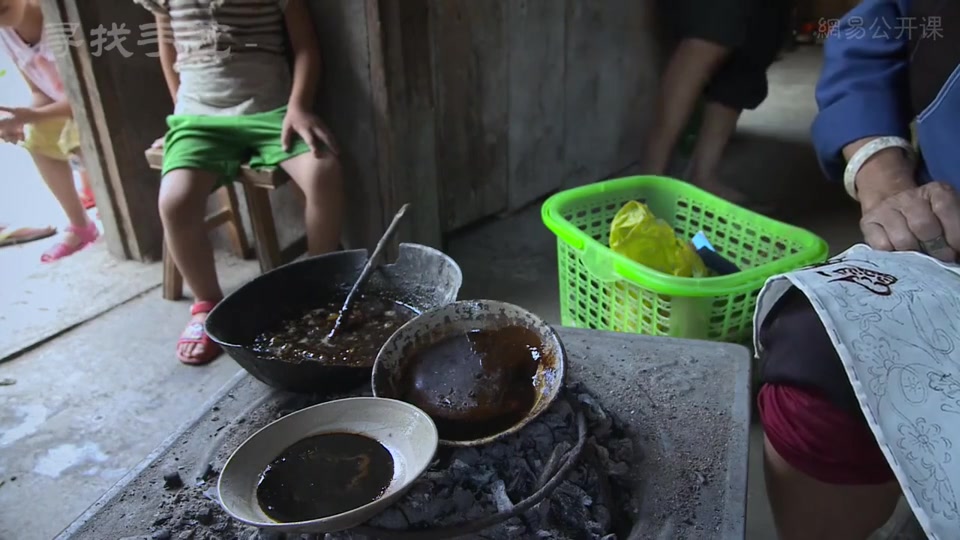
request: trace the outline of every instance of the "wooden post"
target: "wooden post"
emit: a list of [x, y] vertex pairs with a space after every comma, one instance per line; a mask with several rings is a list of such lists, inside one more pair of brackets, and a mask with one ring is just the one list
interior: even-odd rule
[[433, 71], [429, 0], [366, 0], [370, 60], [370, 71], [379, 164], [379, 184], [383, 202], [383, 218], [387, 223], [403, 204], [411, 203], [410, 212], [400, 227], [397, 239], [439, 247], [441, 243], [437, 157], [433, 88]]

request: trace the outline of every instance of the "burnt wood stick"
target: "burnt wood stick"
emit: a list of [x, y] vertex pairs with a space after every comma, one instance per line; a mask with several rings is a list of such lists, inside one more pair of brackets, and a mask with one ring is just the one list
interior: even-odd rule
[[394, 530], [365, 526], [357, 527], [352, 531], [362, 535], [383, 540], [442, 540], [467, 536], [484, 530], [521, 515], [538, 504], [551, 494], [566, 478], [580, 458], [587, 440], [587, 423], [583, 412], [577, 412], [578, 441], [575, 447], [561, 460], [562, 464], [554, 476], [533, 494], [515, 505], [509, 512], [500, 512], [477, 520], [440, 528], [416, 530]]
[[409, 203], [403, 205], [397, 213], [379, 241], [364, 267], [360, 275], [347, 296], [335, 322], [334, 326], [326, 338], [331, 341], [339, 332], [346, 317], [349, 312], [351, 305], [355, 296], [376, 266], [376, 263], [385, 247], [395, 232], [401, 219], [410, 205]]

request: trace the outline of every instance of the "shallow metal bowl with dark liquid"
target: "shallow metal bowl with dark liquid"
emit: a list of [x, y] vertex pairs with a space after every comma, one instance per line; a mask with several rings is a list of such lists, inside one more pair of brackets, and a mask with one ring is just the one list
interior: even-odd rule
[[517, 306], [501, 302], [485, 300], [469, 300], [449, 304], [428, 310], [404, 325], [387, 340], [377, 357], [371, 378], [374, 396], [407, 401], [429, 414], [437, 427], [442, 444], [449, 446], [472, 446], [485, 444], [520, 430], [550, 406], [563, 386], [566, 357], [564, 348], [555, 330], [537, 316]]
[[[368, 259], [367, 250], [353, 250], [328, 254], [291, 263], [257, 277], [224, 299], [210, 314], [206, 321], [206, 330], [212, 339], [246, 370], [262, 382], [282, 389], [299, 392], [318, 392], [348, 389], [369, 379], [376, 352], [345, 365], [305, 359], [293, 361], [264, 353], [258, 342], [265, 332], [302, 317], [307, 313], [343, 301]], [[394, 263], [381, 266], [374, 271], [363, 289], [364, 295], [407, 306], [417, 313], [455, 301], [462, 282], [462, 273], [455, 261], [440, 251], [423, 245], [405, 243], [400, 245], [399, 256]], [[340, 335], [332, 343], [339, 343]], [[372, 350], [379, 350], [379, 342]]]

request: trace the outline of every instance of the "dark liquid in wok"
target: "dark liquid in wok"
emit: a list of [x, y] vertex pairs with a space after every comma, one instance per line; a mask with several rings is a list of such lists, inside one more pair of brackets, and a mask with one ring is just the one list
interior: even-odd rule
[[475, 440], [497, 434], [515, 425], [529, 413], [535, 403], [537, 390], [534, 381], [542, 355], [542, 342], [534, 332], [518, 325], [495, 330], [480, 330], [447, 338], [417, 352], [403, 380], [403, 399], [422, 409], [432, 417], [442, 439], [453, 441]]
[[316, 361], [331, 365], [355, 367], [367, 367], [372, 365], [380, 348], [397, 329], [417, 315], [413, 309], [398, 303], [373, 296], [360, 295], [355, 300], [348, 318], [335, 338], [328, 343], [325, 339], [333, 327], [343, 303], [342, 299], [306, 313], [301, 318], [285, 321], [277, 329], [265, 332], [255, 338], [253, 349], [257, 353], [292, 362]]
[[318, 519], [335, 515], [361, 507], [380, 498], [389, 486], [394, 473], [394, 461], [389, 451], [377, 441], [364, 436], [348, 433], [329, 433], [306, 438], [289, 447], [262, 472], [257, 492], [260, 508], [275, 521], [287, 523]]

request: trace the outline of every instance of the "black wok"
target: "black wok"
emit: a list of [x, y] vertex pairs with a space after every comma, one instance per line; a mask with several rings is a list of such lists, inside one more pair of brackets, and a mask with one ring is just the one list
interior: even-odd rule
[[[352, 250], [319, 256], [289, 264], [257, 277], [227, 297], [211, 312], [206, 321], [206, 330], [209, 336], [246, 370], [262, 382], [275, 387], [296, 392], [323, 392], [350, 389], [369, 380], [374, 358], [370, 358], [368, 367], [332, 366], [313, 361], [291, 362], [260, 354], [253, 350], [254, 340], [260, 334], [287, 320], [298, 318], [308, 311], [344, 298], [368, 259], [367, 250]], [[455, 301], [462, 282], [462, 273], [455, 261], [440, 251], [417, 244], [401, 244], [398, 259], [392, 264], [382, 266], [374, 271], [364, 288], [364, 293], [402, 303], [420, 312]]]

